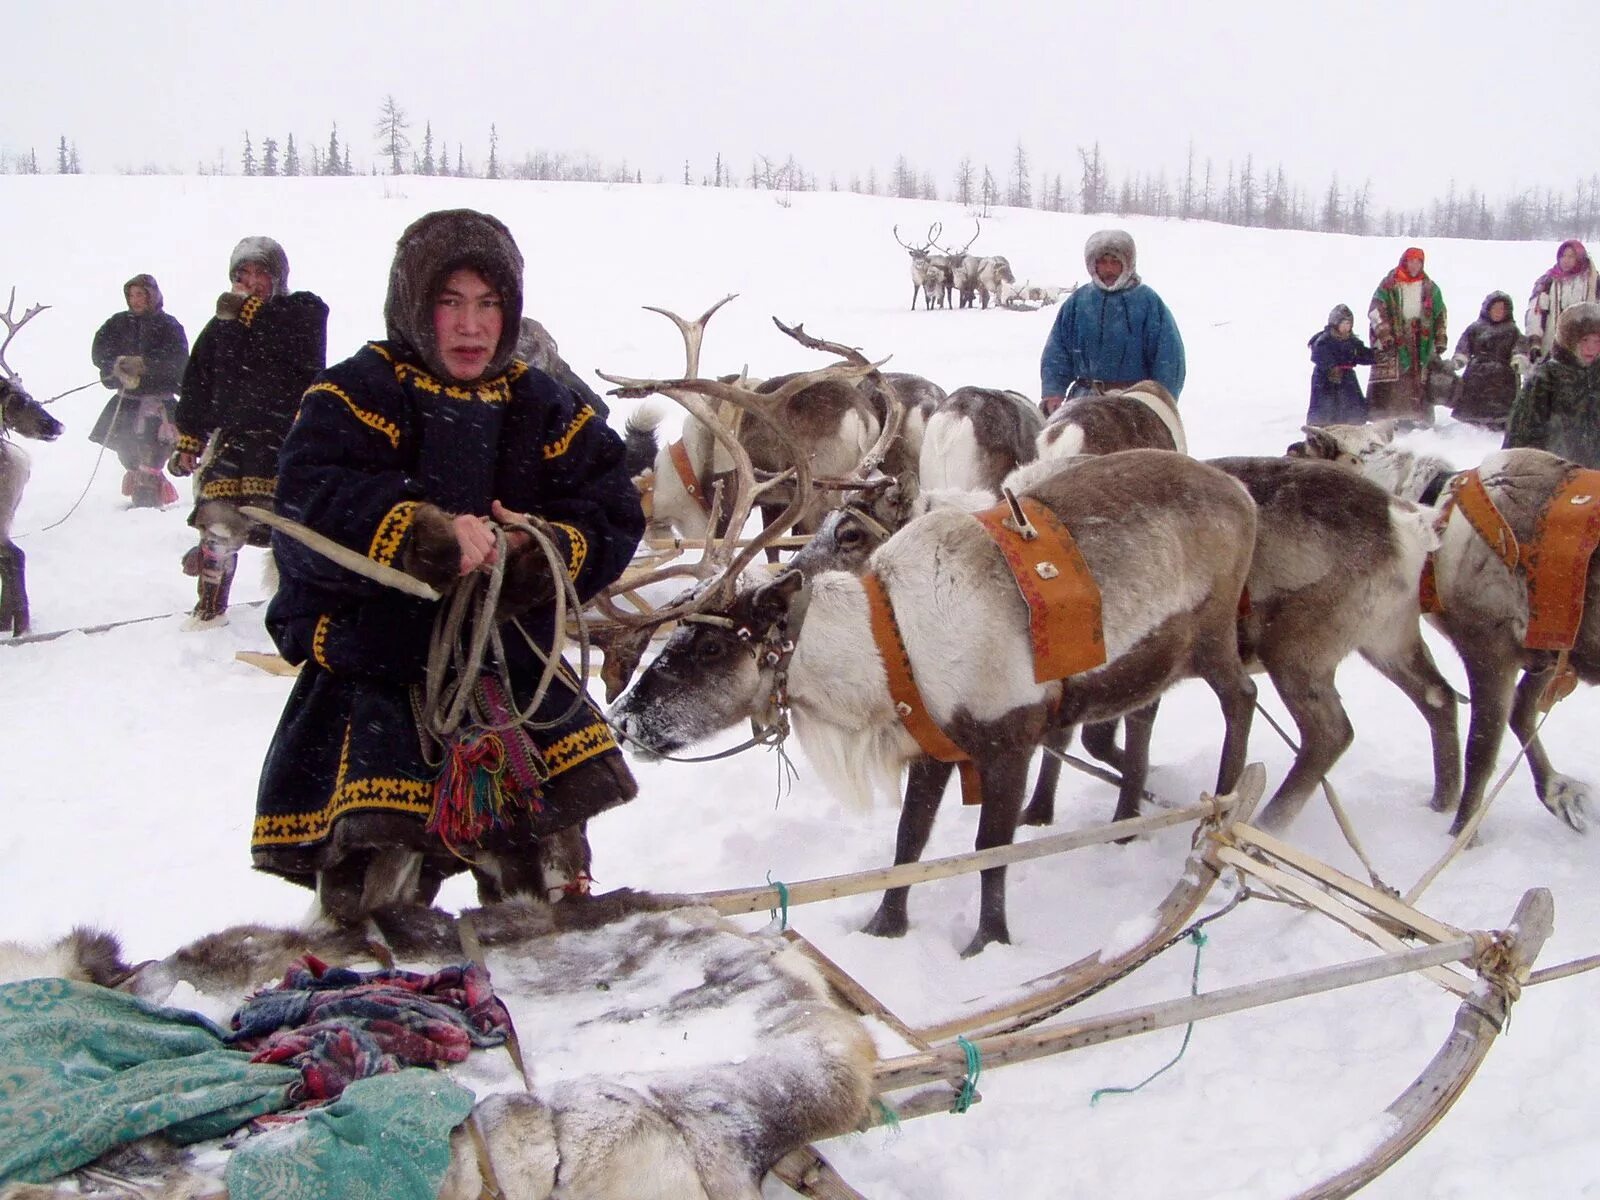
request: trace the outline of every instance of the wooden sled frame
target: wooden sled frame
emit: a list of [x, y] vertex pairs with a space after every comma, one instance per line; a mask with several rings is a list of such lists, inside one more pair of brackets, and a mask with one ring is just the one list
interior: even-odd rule
[[[813, 945], [791, 930], [786, 934], [813, 961], [844, 1004], [892, 1029], [916, 1051], [880, 1062], [876, 1068], [877, 1116], [863, 1126], [949, 1111], [967, 1071], [968, 1049], [952, 1040], [961, 1035], [991, 1068], [1306, 996], [1419, 971], [1461, 1000], [1449, 1036], [1416, 1078], [1387, 1108], [1389, 1132], [1357, 1162], [1294, 1196], [1292, 1200], [1334, 1200], [1352, 1195], [1398, 1161], [1440, 1121], [1470, 1082], [1501, 1031], [1554, 924], [1553, 896], [1544, 888], [1526, 891], [1504, 931], [1458, 930], [1248, 824], [1264, 789], [1265, 772], [1252, 763], [1231, 796], [1204, 799], [1198, 806], [981, 852], [791, 885], [782, 898], [790, 906], [975, 871], [990, 866], [1053, 854], [1192, 820], [1199, 823], [1183, 877], [1157, 909], [1153, 933], [1137, 946], [1105, 960], [1093, 955], [1024, 984], [1014, 999], [919, 1029], [911, 1027]], [[1033, 1030], [1025, 1029], [1117, 979], [1172, 943], [1224, 872], [1330, 917], [1378, 947], [1380, 954], [1295, 974]], [[792, 1152], [773, 1167], [773, 1174], [800, 1195], [828, 1200], [864, 1200], [812, 1145]], [[696, 897], [726, 914], [757, 911], [780, 903], [778, 888], [762, 887]]]

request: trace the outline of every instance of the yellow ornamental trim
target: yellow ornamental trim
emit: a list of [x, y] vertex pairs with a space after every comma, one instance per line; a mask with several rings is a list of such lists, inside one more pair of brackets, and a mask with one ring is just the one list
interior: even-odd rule
[[553, 777], [605, 752], [618, 747], [607, 726], [602, 720], [564, 736], [548, 747], [543, 748], [542, 752]]
[[235, 499], [245, 497], [261, 497], [271, 499], [275, 494], [275, 478], [247, 476], [235, 479], [226, 478], [209, 480], [200, 487], [200, 498], [208, 500], [215, 499]]
[[176, 450], [181, 453], [189, 453], [198, 455], [202, 450], [202, 439], [186, 434], [179, 434], [176, 444]]
[[381, 357], [392, 364], [395, 360], [388, 350], [380, 344], [375, 342], [369, 342], [366, 347], [375, 352]]
[[360, 422], [372, 428], [384, 436], [389, 442], [392, 448], [398, 448], [400, 440], [400, 432], [398, 426], [377, 414], [361, 407], [342, 389], [332, 383], [324, 381], [312, 385], [306, 393], [307, 397], [319, 391], [330, 393], [343, 402]]
[[562, 522], [551, 522], [552, 526], [565, 532], [569, 543], [567, 569], [570, 576], [577, 577], [587, 557], [588, 549], [587, 539], [584, 533], [576, 527]]
[[312, 644], [312, 655], [316, 663], [325, 670], [331, 670], [325, 654], [327, 637], [330, 629], [331, 619], [328, 614], [324, 614], [319, 617], [314, 629]]
[[415, 511], [419, 501], [405, 501], [395, 505], [385, 514], [373, 536], [367, 556], [379, 564], [387, 566], [391, 565], [413, 523]]
[[321, 809], [307, 813], [258, 816], [254, 823], [252, 844], [256, 846], [310, 843], [321, 840], [328, 835], [335, 821], [346, 812], [361, 809], [397, 811], [425, 818], [431, 813], [434, 787], [432, 782], [393, 777], [348, 778], [350, 727], [346, 727], [332, 793]]
[[577, 434], [596, 414], [592, 407], [586, 404], [579, 410], [571, 424], [556, 441], [546, 444], [542, 449], [543, 458], [549, 461], [566, 453]]
[[252, 295], [242, 305], [238, 319], [247, 327], [251, 325], [255, 317], [264, 305], [264, 301], [257, 297]]

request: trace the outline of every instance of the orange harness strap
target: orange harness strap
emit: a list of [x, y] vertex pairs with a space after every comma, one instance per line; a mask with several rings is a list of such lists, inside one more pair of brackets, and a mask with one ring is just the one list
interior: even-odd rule
[[685, 444], [681, 438], [668, 445], [668, 452], [677, 474], [684, 488], [706, 513], [710, 514], [710, 500], [691, 464]]
[[1521, 559], [1521, 549], [1514, 533], [1487, 493], [1478, 470], [1474, 469], [1458, 474], [1452, 490], [1453, 501], [1459, 506], [1471, 525], [1502, 560], [1508, 569], [1515, 570]]
[[974, 515], [1001, 551], [1029, 610], [1035, 682], [1042, 683], [1058, 680], [1105, 664], [1107, 656], [1104, 640], [1100, 591], [1069, 531], [1051, 509], [1031, 497], [1022, 497], [1017, 501], [1029, 524], [1020, 528], [1007, 502]]
[[1600, 540], [1600, 470], [1574, 469], [1539, 518], [1535, 540], [1523, 555], [1529, 587], [1529, 626], [1523, 643], [1530, 649], [1569, 650], [1574, 646], [1583, 614], [1589, 562]]
[[964, 804], [982, 804], [982, 791], [977, 767], [968, 754], [953, 742], [928, 713], [919, 688], [884, 585], [877, 575], [868, 572], [862, 578], [869, 606], [871, 630], [888, 678], [890, 694], [901, 722], [923, 752], [941, 763], [956, 763], [960, 772]]

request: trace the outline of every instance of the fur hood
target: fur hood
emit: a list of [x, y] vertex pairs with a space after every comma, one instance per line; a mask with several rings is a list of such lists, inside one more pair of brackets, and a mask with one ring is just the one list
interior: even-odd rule
[[1511, 320], [1515, 310], [1512, 299], [1506, 292], [1497, 290], [1490, 293], [1485, 297], [1480, 308], [1479, 319], [1487, 323], [1491, 323], [1490, 310], [1496, 301], [1504, 302], [1506, 309], [1506, 321]]
[[433, 319], [433, 300], [451, 272], [465, 267], [476, 271], [502, 294], [503, 325], [494, 356], [485, 368], [485, 378], [502, 374], [514, 358], [521, 330], [523, 258], [508, 228], [493, 216], [466, 209], [431, 212], [412, 223], [400, 236], [392, 266], [384, 312], [388, 338], [404, 345], [440, 378], [449, 378], [438, 358]]
[[1354, 313], [1347, 305], [1341, 303], [1336, 305], [1330, 310], [1326, 324], [1327, 330], [1332, 331], [1341, 323], [1347, 321], [1354, 323]]
[[[1111, 229], [1096, 232], [1089, 237], [1085, 245], [1084, 256], [1088, 276], [1094, 286], [1108, 292], [1124, 291], [1139, 285], [1140, 279], [1136, 272], [1136, 255], [1134, 239], [1124, 230]], [[1123, 264], [1123, 273], [1109, 286], [1101, 282], [1095, 270], [1096, 259], [1107, 254], [1117, 257]]]
[[238, 270], [246, 262], [256, 263], [264, 267], [274, 280], [273, 295], [280, 296], [288, 293], [289, 266], [286, 254], [282, 247], [275, 239], [260, 234], [243, 238], [234, 248], [229, 259], [229, 279], [235, 281]]
[[127, 304], [131, 288], [138, 286], [144, 287], [148, 293], [152, 312], [164, 312], [164, 299], [156, 279], [148, 273], [141, 273], [129, 279], [123, 286], [124, 297]]
[[1557, 327], [1556, 344], [1575, 355], [1578, 343], [1589, 334], [1600, 334], [1600, 303], [1585, 302], [1570, 306], [1561, 313]]

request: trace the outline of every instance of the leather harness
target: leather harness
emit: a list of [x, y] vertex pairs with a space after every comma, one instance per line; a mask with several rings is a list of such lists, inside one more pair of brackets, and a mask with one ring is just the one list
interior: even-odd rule
[[711, 504], [706, 488], [702, 484], [690, 460], [684, 441], [681, 438], [669, 444], [668, 452], [678, 477], [686, 491], [697, 503], [705, 513], [710, 514]]
[[[1067, 528], [1046, 505], [1027, 497], [1016, 500], [1008, 495], [1007, 502], [975, 516], [998, 546], [1029, 608], [1035, 682], [1051, 682], [1106, 663], [1100, 592]], [[933, 719], [922, 696], [886, 590], [879, 576], [868, 572], [863, 578], [873, 635], [887, 675], [890, 694], [901, 722], [923, 752], [939, 762], [955, 763], [960, 769], [964, 804], [981, 804], [982, 797], [976, 762]]]

